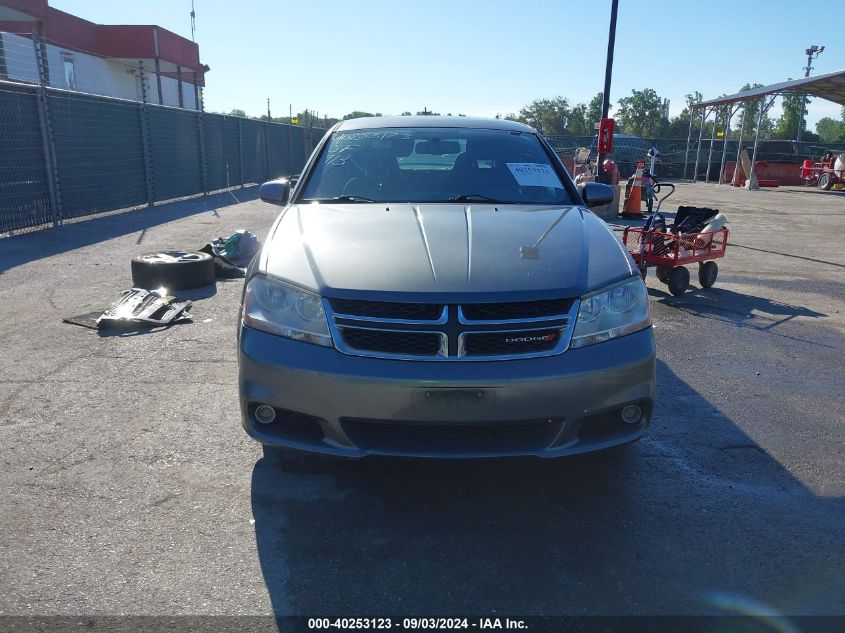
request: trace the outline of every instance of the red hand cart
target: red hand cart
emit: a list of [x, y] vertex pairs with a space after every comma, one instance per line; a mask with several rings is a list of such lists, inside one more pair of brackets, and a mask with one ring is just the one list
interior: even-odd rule
[[718, 272], [718, 266], [713, 260], [724, 257], [728, 241], [728, 229], [724, 228], [711, 232], [687, 233], [674, 233], [646, 228], [627, 227], [623, 234], [623, 242], [633, 256], [644, 279], [649, 266], [655, 266], [658, 279], [667, 285], [672, 295], [682, 295], [689, 285], [690, 274], [685, 265], [699, 262], [698, 274], [700, 285], [704, 288], [709, 288], [714, 285]]

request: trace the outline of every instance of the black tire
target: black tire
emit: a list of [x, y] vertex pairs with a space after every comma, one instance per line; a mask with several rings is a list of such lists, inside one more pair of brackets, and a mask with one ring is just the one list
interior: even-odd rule
[[818, 188], [822, 190], [826, 191], [830, 190], [833, 184], [833, 179], [832, 175], [828, 172], [823, 172], [819, 175], [818, 182]]
[[698, 273], [699, 283], [702, 288], [710, 288], [714, 285], [718, 275], [718, 265], [713, 261], [707, 261], [700, 264]]
[[679, 266], [673, 268], [669, 274], [668, 283], [667, 281], [668, 288], [672, 295], [678, 296], [683, 295], [689, 285], [690, 275], [688, 270], [684, 266]]
[[668, 284], [669, 276], [673, 267], [667, 266], [656, 266], [656, 275], [659, 281], [665, 284]]
[[648, 271], [647, 265], [642, 263], [637, 263], [637, 267], [644, 282], [647, 276], [647, 269]]
[[164, 251], [166, 252], [151, 253], [135, 257], [131, 262], [133, 286], [150, 290], [163, 287], [168, 290], [180, 290], [203, 287], [213, 283], [215, 278], [215, 269], [213, 257], [205, 253], [178, 251]]

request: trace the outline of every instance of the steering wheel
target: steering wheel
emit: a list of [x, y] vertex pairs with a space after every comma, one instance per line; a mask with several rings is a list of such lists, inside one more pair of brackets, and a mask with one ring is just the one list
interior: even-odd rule
[[354, 176], [345, 182], [340, 195], [359, 195], [363, 197], [373, 198], [379, 191], [380, 187], [378, 183], [368, 176], [362, 174], [359, 176]]

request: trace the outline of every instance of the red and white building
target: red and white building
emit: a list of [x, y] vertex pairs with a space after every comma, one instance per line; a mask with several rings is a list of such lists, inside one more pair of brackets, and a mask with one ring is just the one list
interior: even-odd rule
[[41, 57], [46, 60], [47, 82], [51, 87], [140, 101], [145, 90], [147, 102], [198, 110], [207, 66], [200, 63], [198, 46], [193, 42], [156, 25], [104, 25], [96, 24], [48, 6], [47, 0], [0, 0], [0, 80], [38, 83], [37, 47], [41, 49]]

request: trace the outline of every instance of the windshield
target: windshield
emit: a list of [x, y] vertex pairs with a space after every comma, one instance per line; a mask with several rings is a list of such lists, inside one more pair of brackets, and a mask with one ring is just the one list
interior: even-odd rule
[[573, 204], [570, 197], [537, 137], [533, 133], [483, 129], [449, 128], [386, 128], [342, 131], [333, 134], [309, 177], [300, 201], [433, 203], [438, 202], [478, 202], [528, 204]]

